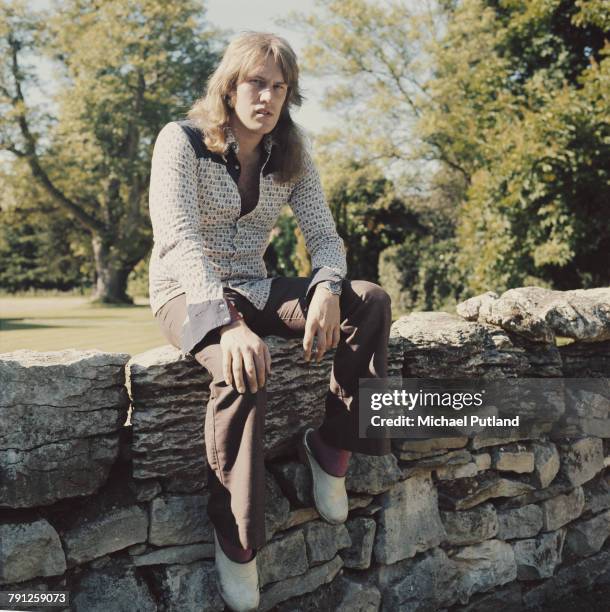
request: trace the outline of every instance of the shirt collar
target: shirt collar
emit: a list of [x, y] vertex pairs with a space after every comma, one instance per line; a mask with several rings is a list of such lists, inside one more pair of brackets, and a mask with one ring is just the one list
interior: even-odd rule
[[[226, 151], [227, 153], [232, 149], [236, 155], [239, 151], [239, 144], [230, 126], [227, 126], [224, 128], [225, 132], [226, 142], [227, 146]], [[272, 134], [268, 133], [263, 136], [262, 141], [264, 149], [269, 155], [273, 146], [276, 142]]]

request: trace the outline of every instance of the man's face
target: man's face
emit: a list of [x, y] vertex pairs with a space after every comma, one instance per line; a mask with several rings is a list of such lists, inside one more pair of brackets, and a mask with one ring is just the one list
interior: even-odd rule
[[246, 129], [261, 135], [271, 132], [277, 123], [279, 116], [287, 95], [287, 85], [281, 70], [272, 56], [268, 56], [266, 62], [256, 65], [237, 86], [235, 91], [231, 97], [235, 117]]

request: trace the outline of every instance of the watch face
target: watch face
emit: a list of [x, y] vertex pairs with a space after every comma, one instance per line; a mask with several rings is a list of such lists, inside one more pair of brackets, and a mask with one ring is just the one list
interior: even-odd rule
[[342, 282], [340, 281], [328, 281], [328, 286], [331, 292], [335, 294], [339, 294], [341, 291], [342, 286]]

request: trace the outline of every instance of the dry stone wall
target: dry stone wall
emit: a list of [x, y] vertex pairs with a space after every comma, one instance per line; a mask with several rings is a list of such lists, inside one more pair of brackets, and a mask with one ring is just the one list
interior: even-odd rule
[[[308, 610], [373, 611], [557, 609], [558, 603], [582, 593], [610, 593], [610, 404], [607, 397], [574, 424], [574, 436], [557, 438], [550, 429], [495, 439], [472, 437], [393, 441], [393, 454], [383, 457], [354, 456], [347, 479], [350, 513], [346, 524], [332, 527], [320, 519], [312, 505], [308, 470], [296, 459], [295, 444], [302, 427], [320, 421], [332, 358], [329, 354], [318, 367], [301, 362], [299, 341], [269, 340], [274, 364], [266, 423], [266, 521], [269, 540], [258, 556], [262, 591], [261, 610]], [[197, 364], [168, 345], [136, 356], [72, 350], [44, 353], [21, 351], [0, 355], [0, 590], [69, 590], [72, 610], [85, 612], [132, 611], [219, 611], [224, 608], [215, 584], [213, 532], [205, 511], [207, 499], [203, 433], [208, 377]], [[489, 293], [459, 305], [457, 314], [417, 312], [394, 322], [390, 350], [390, 375], [410, 377], [607, 377], [610, 372], [610, 290], [603, 289], [562, 293], [523, 287], [499, 296]], [[575, 339], [570, 345], [556, 346], [557, 335]]]

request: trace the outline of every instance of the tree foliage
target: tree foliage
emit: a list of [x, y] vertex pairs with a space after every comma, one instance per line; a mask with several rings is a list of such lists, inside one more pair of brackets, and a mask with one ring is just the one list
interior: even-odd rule
[[597, 23], [607, 19], [608, 9], [599, 4], [597, 13], [590, 5], [556, 0], [485, 2], [478, 0], [466, 0], [453, 12], [443, 44], [435, 54], [436, 77], [428, 84], [435, 98], [444, 104], [428, 108], [419, 125], [426, 138], [445, 139], [445, 146], [469, 175], [468, 190], [459, 208], [457, 232], [458, 260], [467, 275], [470, 293], [488, 289], [503, 290], [529, 281], [564, 289], [608, 284], [610, 280], [610, 108], [610, 47]]
[[343, 151], [365, 164], [382, 163], [381, 169], [396, 182], [398, 193], [421, 193], [422, 201], [442, 219], [442, 231], [412, 235], [382, 256], [383, 275], [387, 282], [390, 267], [399, 278], [408, 307], [440, 306], [452, 296], [461, 297], [488, 289], [501, 290], [530, 282], [565, 289], [610, 283], [610, 174], [610, 62], [607, 35], [610, 13], [607, 3], [581, 0], [472, 0], [425, 2], [348, 0], [319, 0], [317, 15], [300, 17], [311, 41], [305, 53], [305, 69], [334, 78], [326, 94], [326, 105], [342, 115], [344, 123], [321, 139], [337, 156]]
[[[25, 2], [1, 0], [0, 11], [0, 147], [27, 163], [33, 179], [43, 188], [46, 199], [53, 202], [78, 223], [90, 240], [96, 274], [96, 297], [104, 301], [126, 301], [127, 275], [149, 253], [152, 240], [147, 208], [150, 157], [155, 136], [165, 123], [184, 114], [201, 89], [217, 58], [212, 45], [216, 34], [205, 29], [200, 3], [192, 0], [171, 5], [159, 0], [121, 1], [69, 0], [55, 3], [50, 11], [33, 12]], [[55, 88], [51, 100], [36, 105], [30, 96], [36, 85], [36, 73], [31, 60], [44, 57], [56, 67]]]

